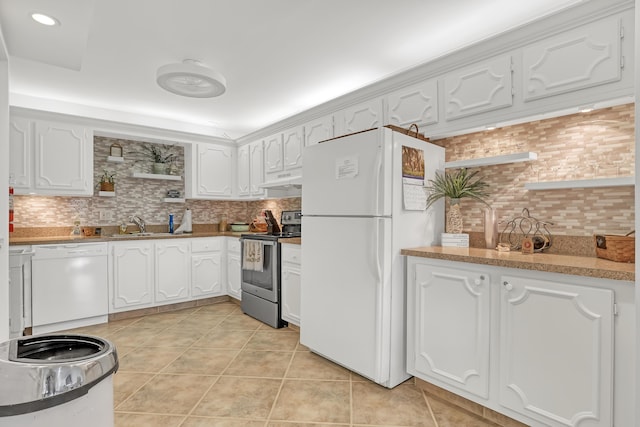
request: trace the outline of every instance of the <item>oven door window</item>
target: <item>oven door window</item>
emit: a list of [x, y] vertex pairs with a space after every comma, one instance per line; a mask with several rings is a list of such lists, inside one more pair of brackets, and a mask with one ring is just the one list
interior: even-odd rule
[[[276, 301], [277, 295], [275, 295], [274, 286], [277, 280], [277, 268], [278, 264], [277, 259], [277, 243], [264, 241], [263, 244], [263, 250], [262, 271], [257, 271], [250, 269], [242, 269], [242, 289], [263, 298], [268, 298], [269, 300]], [[242, 252], [244, 257], [244, 244]]]

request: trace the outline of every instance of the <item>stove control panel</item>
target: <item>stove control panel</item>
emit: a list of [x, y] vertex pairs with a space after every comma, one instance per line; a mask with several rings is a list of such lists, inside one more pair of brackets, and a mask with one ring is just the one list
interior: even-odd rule
[[301, 224], [301, 222], [302, 214], [300, 210], [296, 210], [292, 211], [283, 211], [281, 217], [281, 224], [284, 225], [294, 225]]

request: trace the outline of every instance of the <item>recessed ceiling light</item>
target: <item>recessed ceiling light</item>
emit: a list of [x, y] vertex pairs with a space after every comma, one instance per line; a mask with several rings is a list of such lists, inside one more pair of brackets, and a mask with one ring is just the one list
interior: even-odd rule
[[39, 13], [31, 13], [31, 18], [35, 21], [43, 25], [47, 26], [51, 26], [60, 25], [60, 22], [56, 19], [55, 18], [45, 14]]
[[201, 98], [208, 98], [222, 95], [226, 90], [226, 80], [222, 75], [207, 67], [196, 60], [187, 59], [180, 63], [174, 64], [170, 64], [160, 67], [157, 71], [157, 82], [159, 86], [168, 91], [181, 96]]

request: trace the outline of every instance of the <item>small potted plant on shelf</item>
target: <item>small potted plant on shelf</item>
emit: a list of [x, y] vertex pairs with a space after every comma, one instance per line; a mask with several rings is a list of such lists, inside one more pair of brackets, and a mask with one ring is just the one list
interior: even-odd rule
[[114, 179], [116, 174], [108, 171], [109, 170], [103, 170], [103, 173], [100, 179], [100, 191], [111, 192], [115, 191], [114, 190], [115, 183]]
[[153, 167], [152, 169], [154, 174], [166, 174], [167, 172], [169, 162], [175, 157], [175, 154], [168, 152], [171, 147], [166, 145], [156, 144], [149, 144], [143, 146], [146, 153], [150, 155], [153, 160]]
[[448, 197], [450, 202], [449, 210], [447, 212], [445, 230], [448, 233], [461, 233], [463, 228], [463, 222], [460, 210], [460, 200], [464, 198], [471, 198], [479, 201], [488, 206], [488, 203], [484, 199], [490, 195], [487, 191], [488, 185], [480, 176], [474, 180], [479, 171], [475, 171], [470, 174], [466, 168], [461, 168], [452, 173], [447, 173], [441, 174], [436, 172], [434, 180], [429, 180], [430, 185], [426, 188], [429, 193], [427, 200], [427, 208], [442, 198]]

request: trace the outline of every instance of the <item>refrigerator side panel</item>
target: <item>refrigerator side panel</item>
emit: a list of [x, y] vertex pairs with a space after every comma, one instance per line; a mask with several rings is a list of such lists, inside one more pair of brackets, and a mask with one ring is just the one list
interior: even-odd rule
[[300, 342], [313, 351], [378, 383], [388, 386], [389, 377], [388, 348], [389, 332], [383, 330], [389, 323], [389, 310], [385, 305], [389, 292], [389, 281], [390, 261], [384, 253], [385, 239], [389, 244], [391, 220], [387, 218], [344, 218], [303, 216], [304, 238], [302, 242], [302, 256], [305, 261], [302, 265]]
[[406, 210], [403, 203], [402, 160], [402, 145], [424, 151], [425, 173], [425, 183], [434, 178], [436, 171], [444, 172], [444, 148], [393, 132], [394, 147], [393, 174], [393, 220], [392, 224], [393, 234], [390, 248], [391, 264], [391, 294], [390, 298], [391, 314], [391, 331], [390, 364], [391, 380], [398, 382], [406, 378], [406, 317], [406, 288], [404, 256], [400, 255], [400, 250], [405, 248], [436, 245], [440, 244], [440, 235], [444, 230], [444, 201], [440, 201], [425, 211]]
[[304, 215], [355, 216], [391, 216], [391, 144], [384, 140], [382, 129], [374, 129], [369, 131], [358, 133], [304, 148], [302, 199], [302, 210]]

